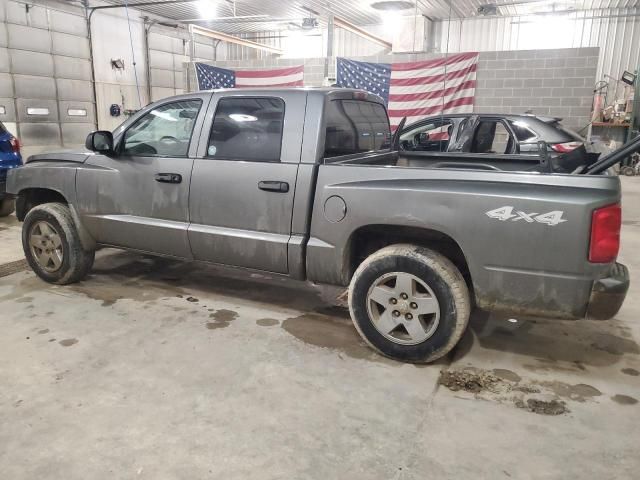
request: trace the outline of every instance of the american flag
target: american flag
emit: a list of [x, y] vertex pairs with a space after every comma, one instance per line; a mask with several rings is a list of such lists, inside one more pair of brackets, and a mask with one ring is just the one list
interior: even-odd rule
[[262, 87], [280, 87], [303, 86], [304, 65], [276, 69], [256, 70], [232, 70], [209, 65], [204, 63], [196, 62], [195, 65], [199, 89], [202, 90], [225, 88]]
[[381, 96], [387, 104], [392, 128], [396, 127], [403, 117], [407, 117], [407, 123], [411, 123], [427, 116], [443, 113], [464, 113], [472, 111], [475, 93], [478, 52], [468, 52], [426, 61], [410, 62], [402, 62], [390, 64], [361, 62], [341, 58], [337, 59], [337, 84], [343, 87], [360, 88]]

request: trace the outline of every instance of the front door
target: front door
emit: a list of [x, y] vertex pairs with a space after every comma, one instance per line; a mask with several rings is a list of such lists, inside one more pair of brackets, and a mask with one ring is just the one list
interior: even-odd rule
[[77, 179], [80, 214], [84, 224], [98, 243], [184, 258], [191, 258], [187, 235], [189, 187], [197, 141], [198, 131], [206, 109], [207, 96], [191, 96], [179, 100], [173, 99], [155, 106], [130, 125], [117, 140], [115, 155], [92, 155], [84, 165], [95, 167], [79, 169]]
[[191, 186], [189, 239], [195, 259], [280, 273], [288, 273], [287, 254], [291, 231], [294, 191], [300, 155], [306, 96], [282, 92], [273, 96], [247, 96], [240, 93], [211, 100], [210, 112], [214, 112], [210, 131], [203, 131], [201, 158], [195, 159]]

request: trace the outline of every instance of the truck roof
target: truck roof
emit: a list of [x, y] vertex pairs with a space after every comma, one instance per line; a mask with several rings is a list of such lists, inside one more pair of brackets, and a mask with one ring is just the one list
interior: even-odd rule
[[369, 93], [363, 90], [349, 88], [335, 87], [260, 87], [258, 88], [242, 88], [220, 89], [206, 90], [212, 94], [223, 93], [231, 93], [235, 95], [256, 95], [267, 94], [272, 95], [280, 93], [285, 93], [289, 94], [299, 92], [300, 95], [329, 96], [351, 94], [355, 97], [357, 95], [363, 95], [362, 100], [375, 101], [378, 103], [384, 103], [383, 99], [377, 95]]

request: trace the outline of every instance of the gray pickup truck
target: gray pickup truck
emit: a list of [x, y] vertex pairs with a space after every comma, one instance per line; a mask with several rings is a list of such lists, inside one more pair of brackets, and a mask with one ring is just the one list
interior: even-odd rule
[[472, 307], [512, 314], [572, 319], [588, 317], [606, 319], [618, 313], [629, 284], [627, 269], [616, 262], [619, 245], [621, 192], [618, 177], [595, 175], [565, 175], [448, 168], [422, 168], [416, 158], [404, 163], [394, 146], [384, 105], [379, 97], [349, 89], [243, 89], [189, 94], [162, 100], [143, 109], [112, 132], [100, 131], [89, 134], [86, 146], [91, 152], [35, 155], [9, 175], [8, 191], [17, 196], [17, 216], [23, 223], [23, 249], [31, 267], [44, 280], [62, 285], [82, 280], [91, 268], [97, 246], [110, 246], [191, 261], [201, 261], [260, 270], [308, 281], [349, 287], [349, 308], [356, 329], [374, 349], [392, 358], [412, 362], [430, 362], [448, 353], [464, 333]]

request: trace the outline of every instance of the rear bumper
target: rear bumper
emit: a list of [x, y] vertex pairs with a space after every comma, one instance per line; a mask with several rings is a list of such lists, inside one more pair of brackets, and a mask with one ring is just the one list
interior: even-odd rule
[[595, 281], [593, 285], [587, 310], [587, 319], [607, 320], [616, 315], [622, 305], [629, 287], [630, 282], [629, 273], [627, 267], [617, 262], [612, 268], [609, 276]]

